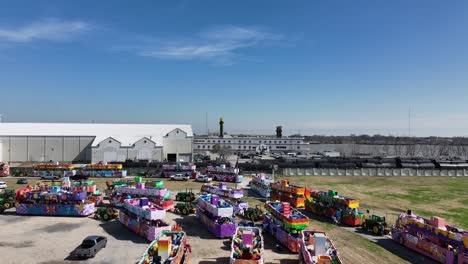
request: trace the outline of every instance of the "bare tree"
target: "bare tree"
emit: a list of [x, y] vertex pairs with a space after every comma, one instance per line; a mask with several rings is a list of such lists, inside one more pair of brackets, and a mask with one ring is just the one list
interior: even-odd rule
[[221, 160], [226, 160], [227, 157], [231, 155], [232, 149], [231, 150], [230, 146], [222, 146], [219, 144], [215, 144], [212, 149], [211, 152], [219, 155]]

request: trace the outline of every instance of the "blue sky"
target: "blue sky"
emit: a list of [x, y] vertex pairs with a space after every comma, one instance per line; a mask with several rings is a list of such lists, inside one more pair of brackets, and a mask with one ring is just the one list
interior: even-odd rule
[[408, 135], [408, 110], [411, 106], [412, 135], [468, 136], [468, 124], [468, 1], [390, 1], [378, 0], [356, 1], [164, 1], [13, 1], [0, 3], [0, 89], [2, 101], [0, 109], [4, 122], [77, 122], [134, 123], [191, 123], [196, 133], [205, 131], [205, 113], [208, 113], [209, 129], [215, 130], [219, 116], [224, 116], [227, 132], [273, 133], [275, 125], [282, 125], [287, 133], [344, 135], [354, 133]]

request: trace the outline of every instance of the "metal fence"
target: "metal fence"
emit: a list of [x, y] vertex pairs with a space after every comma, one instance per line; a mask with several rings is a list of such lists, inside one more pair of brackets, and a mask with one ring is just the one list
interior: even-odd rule
[[398, 169], [376, 168], [347, 169], [323, 168], [282, 168], [280, 174], [287, 176], [307, 175], [308, 176], [444, 176], [453, 177], [464, 176], [468, 176], [468, 170], [451, 170], [429, 169]]

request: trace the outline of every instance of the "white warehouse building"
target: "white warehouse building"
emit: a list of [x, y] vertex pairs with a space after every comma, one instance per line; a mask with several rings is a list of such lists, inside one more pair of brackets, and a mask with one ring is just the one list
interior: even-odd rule
[[67, 123], [0, 123], [0, 161], [18, 162], [33, 161], [57, 161], [95, 163], [102, 161], [107, 162], [115, 161], [122, 162], [126, 160], [175, 161], [192, 162], [193, 145], [193, 134], [191, 125], [143, 124], [113, 124]]

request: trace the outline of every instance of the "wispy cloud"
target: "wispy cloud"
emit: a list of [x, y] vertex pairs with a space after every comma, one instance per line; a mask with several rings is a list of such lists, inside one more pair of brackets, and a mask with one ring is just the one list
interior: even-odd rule
[[250, 27], [242, 27], [229, 26], [214, 28], [210, 30], [201, 32], [193, 38], [189, 40], [173, 42], [161, 42], [155, 45], [146, 46], [137, 53], [141, 56], [151, 57], [161, 59], [192, 60], [196, 59], [209, 60], [224, 63], [230, 63], [236, 57], [241, 55], [239, 51], [246, 48], [256, 46], [264, 42], [280, 40], [283, 36], [274, 34], [260, 28]]
[[13, 27], [0, 27], [0, 41], [17, 42], [21, 43], [30, 42], [36, 40], [64, 41], [68, 40], [79, 33], [89, 30], [90, 26], [88, 23], [81, 21], [66, 21], [54, 19], [45, 19], [21, 26]]

